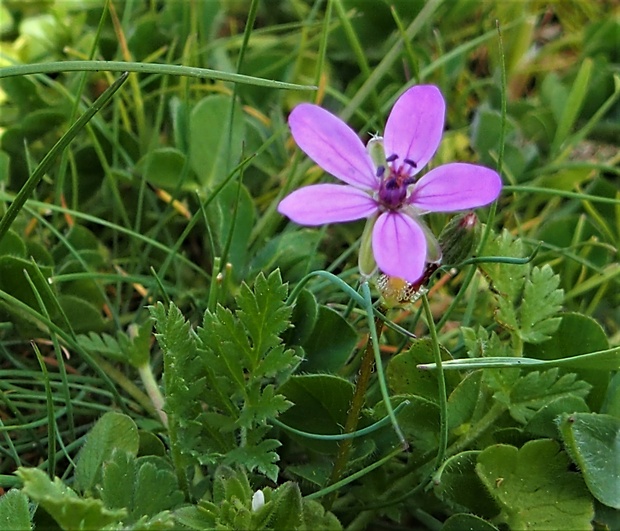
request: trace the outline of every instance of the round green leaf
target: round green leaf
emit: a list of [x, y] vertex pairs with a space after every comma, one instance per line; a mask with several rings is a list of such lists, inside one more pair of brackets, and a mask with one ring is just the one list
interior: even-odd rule
[[[407, 440], [419, 451], [431, 451], [438, 447], [440, 425], [439, 420], [439, 409], [436, 403], [424, 397], [413, 395], [396, 395], [391, 397], [392, 407], [396, 407], [405, 400], [409, 402], [397, 415], [398, 422]], [[387, 412], [383, 400], [374, 407], [374, 416], [377, 421], [386, 416]], [[393, 432], [393, 426], [389, 425], [381, 429], [379, 433]]]
[[98, 332], [102, 332], [107, 329], [107, 325], [103, 318], [102, 312], [88, 301], [71, 295], [62, 295], [58, 297], [58, 301], [71, 325], [72, 330], [76, 333]]
[[[414, 341], [410, 349], [393, 357], [387, 366], [386, 373], [388, 383], [392, 391], [396, 394], [414, 394], [437, 402], [439, 390], [436, 371], [426, 371], [418, 369], [417, 365], [434, 361], [433, 346], [431, 339], [426, 338]], [[448, 389], [453, 389], [458, 385], [460, 378], [456, 372], [446, 372], [445, 376]], [[444, 348], [440, 346], [442, 360], [452, 359], [450, 353]]]
[[13, 230], [9, 230], [0, 241], [0, 256], [8, 255], [15, 256], [22, 258], [26, 258], [26, 246], [22, 239]]
[[284, 341], [289, 345], [302, 345], [310, 339], [318, 318], [319, 308], [315, 297], [309, 290], [303, 289], [295, 300], [291, 317], [291, 322], [292, 326], [283, 336]]
[[[179, 180], [182, 175], [186, 162], [186, 158], [184, 154], [178, 150], [173, 148], [161, 148], [148, 152], [136, 165], [136, 171], [142, 173], [147, 181], [152, 185], [170, 190], [176, 189], [179, 184]], [[196, 183], [192, 177], [185, 180], [182, 185], [182, 189], [192, 189], [196, 187]]]
[[525, 426], [525, 431], [539, 437], [545, 437], [557, 439], [559, 435], [556, 419], [563, 413], [585, 412], [589, 412], [589, 409], [584, 399], [578, 396], [562, 396], [557, 399], [547, 404], [537, 411]]
[[[353, 394], [353, 386], [349, 381], [336, 376], [324, 374], [314, 375], [297, 375], [290, 378], [279, 388], [278, 393], [282, 394], [295, 405], [279, 416], [279, 420], [288, 425], [299, 430], [319, 434], [337, 434], [342, 433]], [[337, 451], [338, 442], [314, 440], [291, 434], [291, 436], [306, 446], [323, 453], [331, 453]]]
[[559, 426], [566, 447], [572, 458], [579, 467], [592, 494], [603, 504], [620, 510], [620, 419], [612, 416], [592, 413], [576, 413], [570, 415], [566, 414], [562, 416]]
[[342, 367], [355, 347], [358, 337], [356, 332], [350, 324], [337, 312], [325, 306], [321, 306], [318, 311], [318, 316], [310, 337], [302, 345], [306, 354], [306, 358], [299, 367], [299, 372], [336, 372]]
[[539, 439], [525, 443], [521, 449], [508, 445], [497, 445], [489, 446], [478, 455], [476, 472], [491, 495], [501, 507], [501, 512], [496, 521], [504, 523], [513, 531], [522, 530], [551, 529], [590, 530], [592, 518], [594, 514], [593, 503], [580, 474], [568, 471], [569, 459], [557, 442], [546, 439]]
[[469, 511], [488, 518], [496, 516], [501, 510], [485, 489], [480, 479], [475, 472], [475, 468], [479, 451], [466, 451], [450, 457], [442, 466], [434, 478], [433, 485], [436, 496], [444, 502], [458, 510]]
[[191, 166], [203, 186], [209, 188], [221, 182], [240, 161], [244, 136], [244, 120], [240, 105], [235, 105], [231, 131], [230, 125], [231, 101], [230, 97], [223, 95], [213, 95], [205, 98], [198, 103], [193, 110], [190, 117], [190, 158]]
[[493, 525], [485, 520], [474, 515], [470, 514], [459, 513], [452, 516], [445, 521], [440, 531], [461, 531], [465, 530], [470, 531], [497, 531], [497, 528]]
[[95, 485], [101, 478], [103, 462], [111, 458], [114, 449], [120, 449], [126, 451], [136, 457], [139, 447], [139, 437], [137, 427], [132, 419], [126, 415], [114, 412], [108, 412], [102, 416], [88, 434], [85, 444], [79, 452], [75, 475], [75, 484], [77, 489], [85, 493], [91, 492]]
[[456, 429], [461, 426], [468, 423], [474, 414], [479, 395], [483, 371], [475, 371], [468, 374], [457, 386], [448, 398], [448, 424], [450, 429]]

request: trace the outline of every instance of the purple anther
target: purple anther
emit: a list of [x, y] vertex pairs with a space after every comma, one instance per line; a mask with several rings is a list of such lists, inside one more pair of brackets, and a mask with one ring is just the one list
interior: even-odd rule
[[394, 162], [397, 158], [398, 160], [398, 156], [397, 154], [393, 154], [386, 158], [386, 162]]
[[376, 172], [376, 177], [381, 178], [382, 178], [385, 172], [385, 167], [381, 165], [377, 167]]
[[406, 158], [402, 160], [405, 162], [403, 163], [405, 163], [413, 167], [413, 168], [417, 168], [417, 165], [415, 161], [411, 159]]

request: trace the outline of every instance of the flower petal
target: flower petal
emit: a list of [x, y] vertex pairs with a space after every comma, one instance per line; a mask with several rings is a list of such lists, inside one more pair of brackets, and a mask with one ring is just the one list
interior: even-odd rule
[[501, 178], [497, 172], [482, 166], [464, 163], [452, 163], [437, 167], [426, 174], [414, 185], [414, 189], [409, 202], [417, 208], [433, 212], [449, 212], [480, 207], [493, 202], [498, 196], [501, 190], [502, 184]]
[[417, 281], [423, 274], [426, 258], [426, 238], [423, 230], [410, 216], [397, 212], [386, 212], [379, 216], [374, 226], [372, 243], [375, 259], [380, 270], [387, 275], [401, 278], [411, 283]]
[[319, 225], [327, 223], [351, 221], [367, 217], [376, 212], [378, 208], [376, 202], [366, 192], [350, 186], [331, 184], [319, 184], [304, 187], [293, 192], [282, 200], [278, 206], [278, 211], [298, 224], [307, 225]]
[[364, 189], [377, 189], [379, 184], [372, 161], [359, 137], [347, 124], [334, 115], [318, 106], [312, 104], [302, 103], [294, 108], [289, 117], [288, 122], [294, 139], [298, 146], [315, 162], [326, 171], [348, 184]]
[[413, 160], [416, 164], [413, 174], [417, 173], [428, 163], [435, 153], [440, 143], [443, 134], [445, 115], [445, 104], [442, 94], [435, 85], [420, 85], [412, 87], [402, 94], [396, 102], [388, 118], [384, 133], [385, 156], [398, 155], [400, 163], [405, 159]]

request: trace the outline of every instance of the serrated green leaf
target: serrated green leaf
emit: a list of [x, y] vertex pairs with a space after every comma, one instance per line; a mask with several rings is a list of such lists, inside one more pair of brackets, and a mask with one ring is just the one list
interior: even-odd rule
[[223, 462], [226, 464], [242, 464], [250, 471], [256, 470], [275, 482], [279, 473], [279, 468], [275, 463], [279, 461], [279, 456], [274, 450], [282, 445], [279, 440], [272, 439], [266, 439], [256, 445], [252, 446], [239, 447], [229, 452], [224, 458]]
[[[528, 269], [528, 265], [523, 265], [499, 263], [482, 263], [480, 267], [491, 281], [493, 289], [508, 301], [516, 301], [522, 289], [524, 279]], [[489, 239], [484, 249], [484, 254], [490, 256], [497, 256], [519, 258], [524, 257], [524, 251], [522, 242], [517, 239], [515, 240], [505, 228], [501, 234]]]
[[178, 530], [178, 523], [170, 511], [163, 511], [152, 517], [144, 517], [132, 524], [128, 526], [124, 524], [118, 528], [121, 531], [150, 531], [173, 530]]
[[257, 387], [251, 390], [246, 400], [238, 420], [239, 426], [249, 428], [254, 424], [263, 424], [270, 418], [277, 418], [283, 412], [292, 406], [292, 402], [288, 401], [282, 394], [276, 394], [274, 386], [270, 384], [264, 387], [262, 390]]
[[602, 503], [610, 507], [620, 510], [620, 419], [612, 416], [592, 413], [575, 413], [570, 415], [564, 414], [561, 418], [559, 425], [566, 447], [573, 460], [580, 468], [590, 492]]
[[3, 529], [18, 531], [30, 531], [32, 527], [28, 505], [28, 498], [22, 491], [15, 489], [11, 489], [0, 497], [0, 527]]
[[[539, 343], [548, 339], [557, 329], [560, 323], [559, 313], [563, 299], [563, 290], [558, 289], [560, 280], [548, 264], [533, 268], [528, 264], [484, 263], [480, 266], [491, 282], [492, 289], [496, 294], [497, 310], [494, 315], [498, 323], [518, 336], [525, 343]], [[505, 229], [501, 235], [490, 239], [485, 248], [486, 254], [508, 257], [523, 257], [523, 247], [519, 239], [514, 239]]]
[[576, 374], [568, 373], [558, 378], [559, 368], [554, 368], [544, 372], [533, 371], [520, 378], [514, 385], [510, 393], [510, 403], [509, 407], [510, 413], [514, 419], [521, 423], [526, 424], [538, 410], [561, 397], [573, 396], [584, 398], [592, 387], [588, 383], [577, 379]]
[[523, 341], [531, 343], [539, 343], [548, 339], [559, 327], [561, 318], [557, 317], [563, 301], [563, 290], [558, 288], [560, 281], [560, 277], [554, 273], [549, 265], [545, 264], [542, 268], [534, 267], [529, 277], [525, 282], [523, 300], [519, 310], [519, 334]]
[[501, 507], [501, 512], [495, 521], [504, 523], [513, 531], [547, 529], [591, 530], [591, 521], [594, 514], [593, 504], [582, 478], [578, 473], [568, 471], [569, 460], [557, 442], [545, 439], [541, 439], [528, 442], [520, 449], [507, 445], [496, 445], [488, 447], [479, 454], [475, 470], [488, 491]]
[[156, 332], [155, 336], [165, 354], [175, 356], [175, 361], [181, 361], [187, 363], [195, 351], [196, 346], [195, 341], [191, 333], [191, 328], [189, 323], [185, 319], [178, 307], [172, 303], [167, 311], [163, 303], [159, 302], [154, 306], [149, 308], [151, 315], [155, 322]]
[[[591, 317], [577, 313], [562, 313], [562, 320], [558, 329], [549, 340], [537, 345], [526, 344], [524, 348], [524, 354], [529, 357], [547, 360], [562, 360], [571, 357], [609, 349], [609, 342], [605, 331], [600, 324]], [[617, 352], [591, 357], [585, 356], [581, 362], [578, 357], [568, 365], [561, 372], [571, 371], [577, 373], [580, 379], [584, 380], [592, 385], [592, 389], [586, 401], [592, 411], [599, 411], [603, 402], [612, 371], [620, 369], [620, 359]]]
[[292, 482], [286, 482], [275, 490], [272, 495], [270, 502], [275, 505], [270, 524], [270, 529], [282, 531], [286, 531], [292, 529], [298, 529], [302, 520], [302, 500], [301, 493], [298, 486]]
[[202, 531], [206, 529], [211, 529], [215, 526], [217, 514], [217, 509], [214, 503], [202, 500], [196, 505], [186, 506], [178, 509], [173, 512], [174, 519], [181, 525], [196, 531]]
[[104, 464], [102, 485], [100, 492], [101, 498], [108, 508], [125, 508], [129, 513], [125, 523], [133, 523], [153, 517], [162, 511], [176, 508], [184, 501], [184, 497], [179, 489], [177, 479], [169, 463], [163, 459], [152, 456], [137, 458], [130, 453], [122, 450], [116, 450], [109, 461]]
[[137, 427], [132, 419], [126, 415], [114, 412], [108, 412], [102, 416], [88, 434], [84, 445], [78, 455], [75, 477], [75, 485], [78, 490], [84, 493], [91, 493], [101, 477], [103, 463], [108, 460], [116, 449], [124, 450], [134, 455], [138, 453], [139, 439]]
[[238, 500], [244, 505], [249, 506], [251, 499], [253, 493], [249, 482], [247, 476], [243, 470], [234, 470], [227, 466], [219, 466], [215, 472], [213, 491], [213, 502], [217, 505], [221, 504], [226, 501], [230, 501], [234, 499]]
[[[157, 338], [164, 351], [164, 377], [166, 392], [166, 408], [171, 424], [171, 444], [185, 456], [196, 463], [212, 465], [225, 462], [245, 465], [273, 478], [277, 477], [278, 467], [274, 464], [278, 459], [273, 443], [261, 440], [266, 436], [268, 419], [276, 417], [291, 405], [283, 396], [275, 393], [274, 385], [268, 379], [278, 379], [290, 373], [298, 361], [291, 350], [284, 350], [280, 335], [289, 325], [290, 308], [285, 302], [287, 290], [277, 271], [266, 277], [259, 273], [253, 290], [244, 285], [237, 299], [239, 309], [234, 312], [219, 305], [215, 312], [205, 311], [202, 327], [194, 332], [174, 304], [167, 313], [160, 304], [151, 309], [156, 325]], [[239, 429], [243, 429], [244, 448], [239, 448]]]
[[287, 287], [283, 284], [278, 269], [266, 277], [261, 272], [256, 279], [253, 292], [246, 284], [242, 285], [237, 300], [239, 309], [236, 313], [252, 341], [252, 368], [256, 367], [260, 358], [270, 349], [281, 343], [280, 334], [288, 328], [292, 308], [284, 303], [287, 293]]
[[[179, 309], [172, 303], [168, 310], [161, 302], [149, 309], [155, 324], [155, 336], [163, 352], [164, 366], [165, 404], [164, 408], [168, 416], [170, 431], [170, 441], [173, 451], [173, 455], [189, 457], [193, 448], [198, 444], [201, 428], [197, 420], [203, 412], [201, 400], [206, 385], [204, 379], [198, 370], [201, 364], [197, 356], [196, 341], [190, 325], [185, 319]], [[188, 463], [176, 462], [175, 466], [184, 468]]]
[[105, 333], [99, 334], [91, 331], [88, 335], [82, 334], [77, 337], [78, 342], [85, 350], [99, 353], [117, 361], [124, 361], [125, 357], [123, 353], [122, 348], [117, 340], [110, 335]]
[[342, 526], [336, 516], [332, 513], [326, 510], [319, 502], [312, 500], [302, 499], [303, 507], [302, 523], [299, 527], [300, 531], [339, 531], [343, 529]]
[[126, 510], [112, 510], [105, 507], [102, 501], [91, 498], [81, 498], [58, 478], [52, 482], [44, 472], [38, 469], [19, 468], [16, 474], [22, 479], [24, 484], [23, 491], [30, 499], [44, 508], [62, 529], [102, 529], [107, 525], [120, 521], [127, 514]]

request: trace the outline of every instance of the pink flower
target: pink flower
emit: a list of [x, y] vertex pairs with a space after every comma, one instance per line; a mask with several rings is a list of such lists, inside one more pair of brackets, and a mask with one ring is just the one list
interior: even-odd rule
[[417, 174], [428, 164], [438, 148], [444, 128], [445, 102], [439, 89], [432, 85], [413, 86], [400, 96], [388, 117], [383, 138], [374, 136], [365, 147], [354, 131], [336, 116], [316, 105], [304, 103], [296, 106], [288, 118], [293, 137], [300, 148], [323, 169], [347, 184], [320, 184], [307, 186], [295, 191], [282, 200], [278, 207], [278, 211], [300, 225], [316, 225], [368, 218], [372, 226], [372, 253], [377, 266], [384, 273], [413, 283], [422, 276], [426, 262], [439, 262], [441, 252], [434, 237], [419, 217], [427, 212], [451, 212], [476, 208], [489, 204], [499, 196], [502, 184], [498, 173], [486, 167], [465, 163], [449, 163], [433, 169], [417, 179]]

